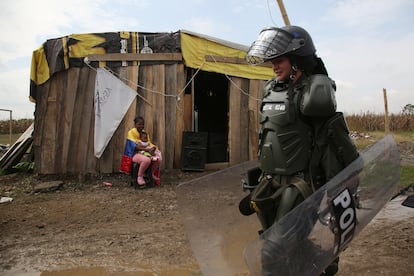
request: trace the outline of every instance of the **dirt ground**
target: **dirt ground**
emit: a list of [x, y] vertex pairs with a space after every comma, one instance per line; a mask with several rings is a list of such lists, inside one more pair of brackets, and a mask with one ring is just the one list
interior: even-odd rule
[[[29, 175], [13, 174], [0, 177], [0, 196], [13, 198], [12, 202], [0, 204], [0, 275], [134, 275], [145, 276], [156, 275], [161, 276], [202, 275], [189, 244], [182, 221], [175, 191], [178, 184], [212, 172], [185, 172], [178, 170], [162, 171], [160, 187], [136, 190], [130, 186], [128, 176], [121, 174], [107, 175], [78, 179], [69, 178], [61, 179], [55, 176], [42, 177]], [[349, 247], [341, 254], [339, 275], [414, 275], [414, 256], [414, 209], [399, 205], [405, 197], [399, 197], [389, 203], [361, 233], [354, 239]], [[60, 179], [64, 184], [59, 190], [45, 192], [35, 192], [35, 187], [40, 183]], [[399, 145], [402, 161], [414, 164], [414, 142]]]

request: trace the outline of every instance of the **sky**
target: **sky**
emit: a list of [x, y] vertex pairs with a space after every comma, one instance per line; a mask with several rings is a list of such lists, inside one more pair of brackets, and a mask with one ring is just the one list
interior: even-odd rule
[[[29, 101], [31, 54], [47, 40], [73, 34], [128, 31], [137, 32], [175, 32], [182, 29], [204, 34], [249, 46], [257, 37], [263, 27], [285, 25], [276, 0], [119, 0], [73, 0], [69, 1], [55, 0], [16, 0], [0, 2], [0, 26], [2, 26], [0, 41], [0, 109], [12, 110], [13, 119], [33, 118], [35, 104]], [[336, 96], [339, 110], [349, 114], [371, 113], [384, 114], [384, 102], [383, 89], [387, 91], [388, 107], [390, 113], [400, 113], [405, 105], [414, 103], [413, 91], [414, 85], [410, 72], [414, 63], [414, 18], [414, 1], [410, 0], [283, 0], [291, 24], [300, 26], [306, 29], [312, 37], [319, 56], [323, 59], [330, 76], [337, 84]], [[0, 111], [0, 120], [9, 119], [10, 112]]]

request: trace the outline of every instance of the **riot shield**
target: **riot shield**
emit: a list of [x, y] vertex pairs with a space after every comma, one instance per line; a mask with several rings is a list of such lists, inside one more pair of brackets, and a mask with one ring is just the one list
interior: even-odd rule
[[363, 152], [360, 157], [284, 217], [269, 228], [257, 239], [248, 243], [244, 251], [244, 258], [252, 275], [320, 275], [324, 270], [347, 246], [356, 235], [369, 223], [380, 210], [392, 197], [396, 193], [399, 181], [399, 156], [397, 147], [392, 137], [388, 135]]
[[258, 166], [258, 161], [250, 161], [222, 170], [179, 185], [176, 190], [179, 207], [190, 243], [194, 254], [200, 266], [203, 276], [232, 275], [248, 275], [248, 269], [243, 260], [243, 249], [248, 241], [257, 238], [258, 232], [261, 227], [256, 216], [245, 217], [240, 214], [238, 207], [239, 200], [246, 195], [243, 191], [241, 185], [241, 178], [247, 171]]
[[244, 174], [259, 165], [258, 161], [249, 161], [179, 185], [176, 190], [180, 210], [192, 249], [204, 276], [214, 275], [319, 275], [346, 247], [353, 238], [365, 227], [396, 192], [399, 180], [399, 154], [392, 136], [387, 136], [362, 153], [360, 157], [325, 185], [265, 232], [258, 238], [258, 231], [261, 226], [256, 216], [241, 216], [237, 204], [247, 194], [242, 191], [240, 182]]

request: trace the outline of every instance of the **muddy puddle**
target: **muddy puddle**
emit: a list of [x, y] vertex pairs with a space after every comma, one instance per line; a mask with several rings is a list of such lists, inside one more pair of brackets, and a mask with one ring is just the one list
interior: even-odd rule
[[121, 271], [114, 272], [111, 268], [99, 267], [77, 267], [77, 268], [54, 270], [39, 272], [31, 272], [19, 270], [13, 270], [8, 272], [7, 275], [32, 276], [74, 276], [72, 275], [81, 276], [201, 276], [203, 275], [200, 271], [198, 267], [191, 267], [172, 269], [168, 269], [160, 270], [156, 269], [146, 268], [137, 269], [133, 271]]
[[202, 276], [201, 272], [195, 269], [178, 269], [170, 270], [156, 271], [148, 269], [144, 269], [141, 271], [116, 272], [109, 272], [106, 268], [100, 267], [96, 267], [92, 268], [79, 268], [64, 270], [43, 272], [38, 275], [43, 276], [70, 276], [74, 275], [81, 276]]

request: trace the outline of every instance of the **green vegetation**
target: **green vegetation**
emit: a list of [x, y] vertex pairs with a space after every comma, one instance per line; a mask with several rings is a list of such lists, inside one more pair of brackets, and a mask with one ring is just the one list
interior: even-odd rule
[[[368, 136], [366, 139], [356, 139], [355, 142], [358, 149], [359, 150], [361, 150], [372, 144], [376, 141], [380, 140], [381, 139], [386, 135], [384, 131], [374, 131], [370, 132], [364, 132], [362, 133]], [[405, 141], [414, 141], [414, 130], [410, 130], [412, 131], [399, 131], [393, 132], [391, 133], [397, 144], [398, 143]]]
[[[17, 120], [12, 120], [11, 129], [12, 130], [11, 132], [14, 133], [22, 133], [26, 131], [29, 126], [33, 123], [33, 119], [19, 119]], [[10, 120], [3, 120], [1, 121], [0, 122], [0, 134], [10, 134]]]
[[[0, 121], [0, 145], [13, 145], [29, 127], [33, 123], [33, 119], [21, 119], [17, 120], [11, 120], [11, 129], [10, 128], [10, 120], [6, 120]], [[34, 166], [33, 157], [33, 153], [28, 151], [23, 157], [18, 164], [16, 164], [13, 168], [6, 171], [1, 170], [0, 175], [7, 174], [11, 172], [20, 172], [29, 173], [33, 172]], [[3, 147], [0, 153], [1, 157], [3, 153]], [[12, 134], [10, 136], [10, 129]]]
[[0, 144], [5, 145], [10, 144], [14, 144], [14, 143], [29, 127], [33, 122], [33, 120], [31, 119], [20, 119], [18, 120], [12, 120], [11, 131], [11, 138], [10, 135], [10, 122], [11, 121], [7, 120], [0, 121]]
[[[408, 186], [414, 183], [414, 164], [409, 165], [407, 164], [402, 164], [400, 168], [400, 183], [399, 188], [403, 188]], [[378, 131], [368, 133], [369, 138], [365, 139], [359, 139], [355, 140], [356, 145], [358, 150], [362, 150], [384, 137], [386, 133]], [[392, 133], [392, 134], [396, 142], [398, 143], [406, 141], [414, 141], [414, 131], [407, 131], [405, 132], [401, 131]]]
[[10, 135], [8, 134], [0, 134], [0, 144], [5, 145], [10, 144], [12, 144], [23, 134], [21, 133], [15, 133], [17, 134], [12, 134], [11, 139], [11, 143], [10, 142]]
[[403, 188], [408, 186], [414, 184], [414, 165], [402, 165], [400, 169], [400, 188]]
[[[401, 167], [400, 172], [400, 187], [406, 187], [409, 185], [414, 184], [414, 164], [409, 165], [405, 164], [404, 163]], [[411, 131], [407, 132], [399, 132], [393, 133], [393, 136], [397, 143], [405, 141], [409, 141], [413, 142], [414, 140], [414, 131]]]

